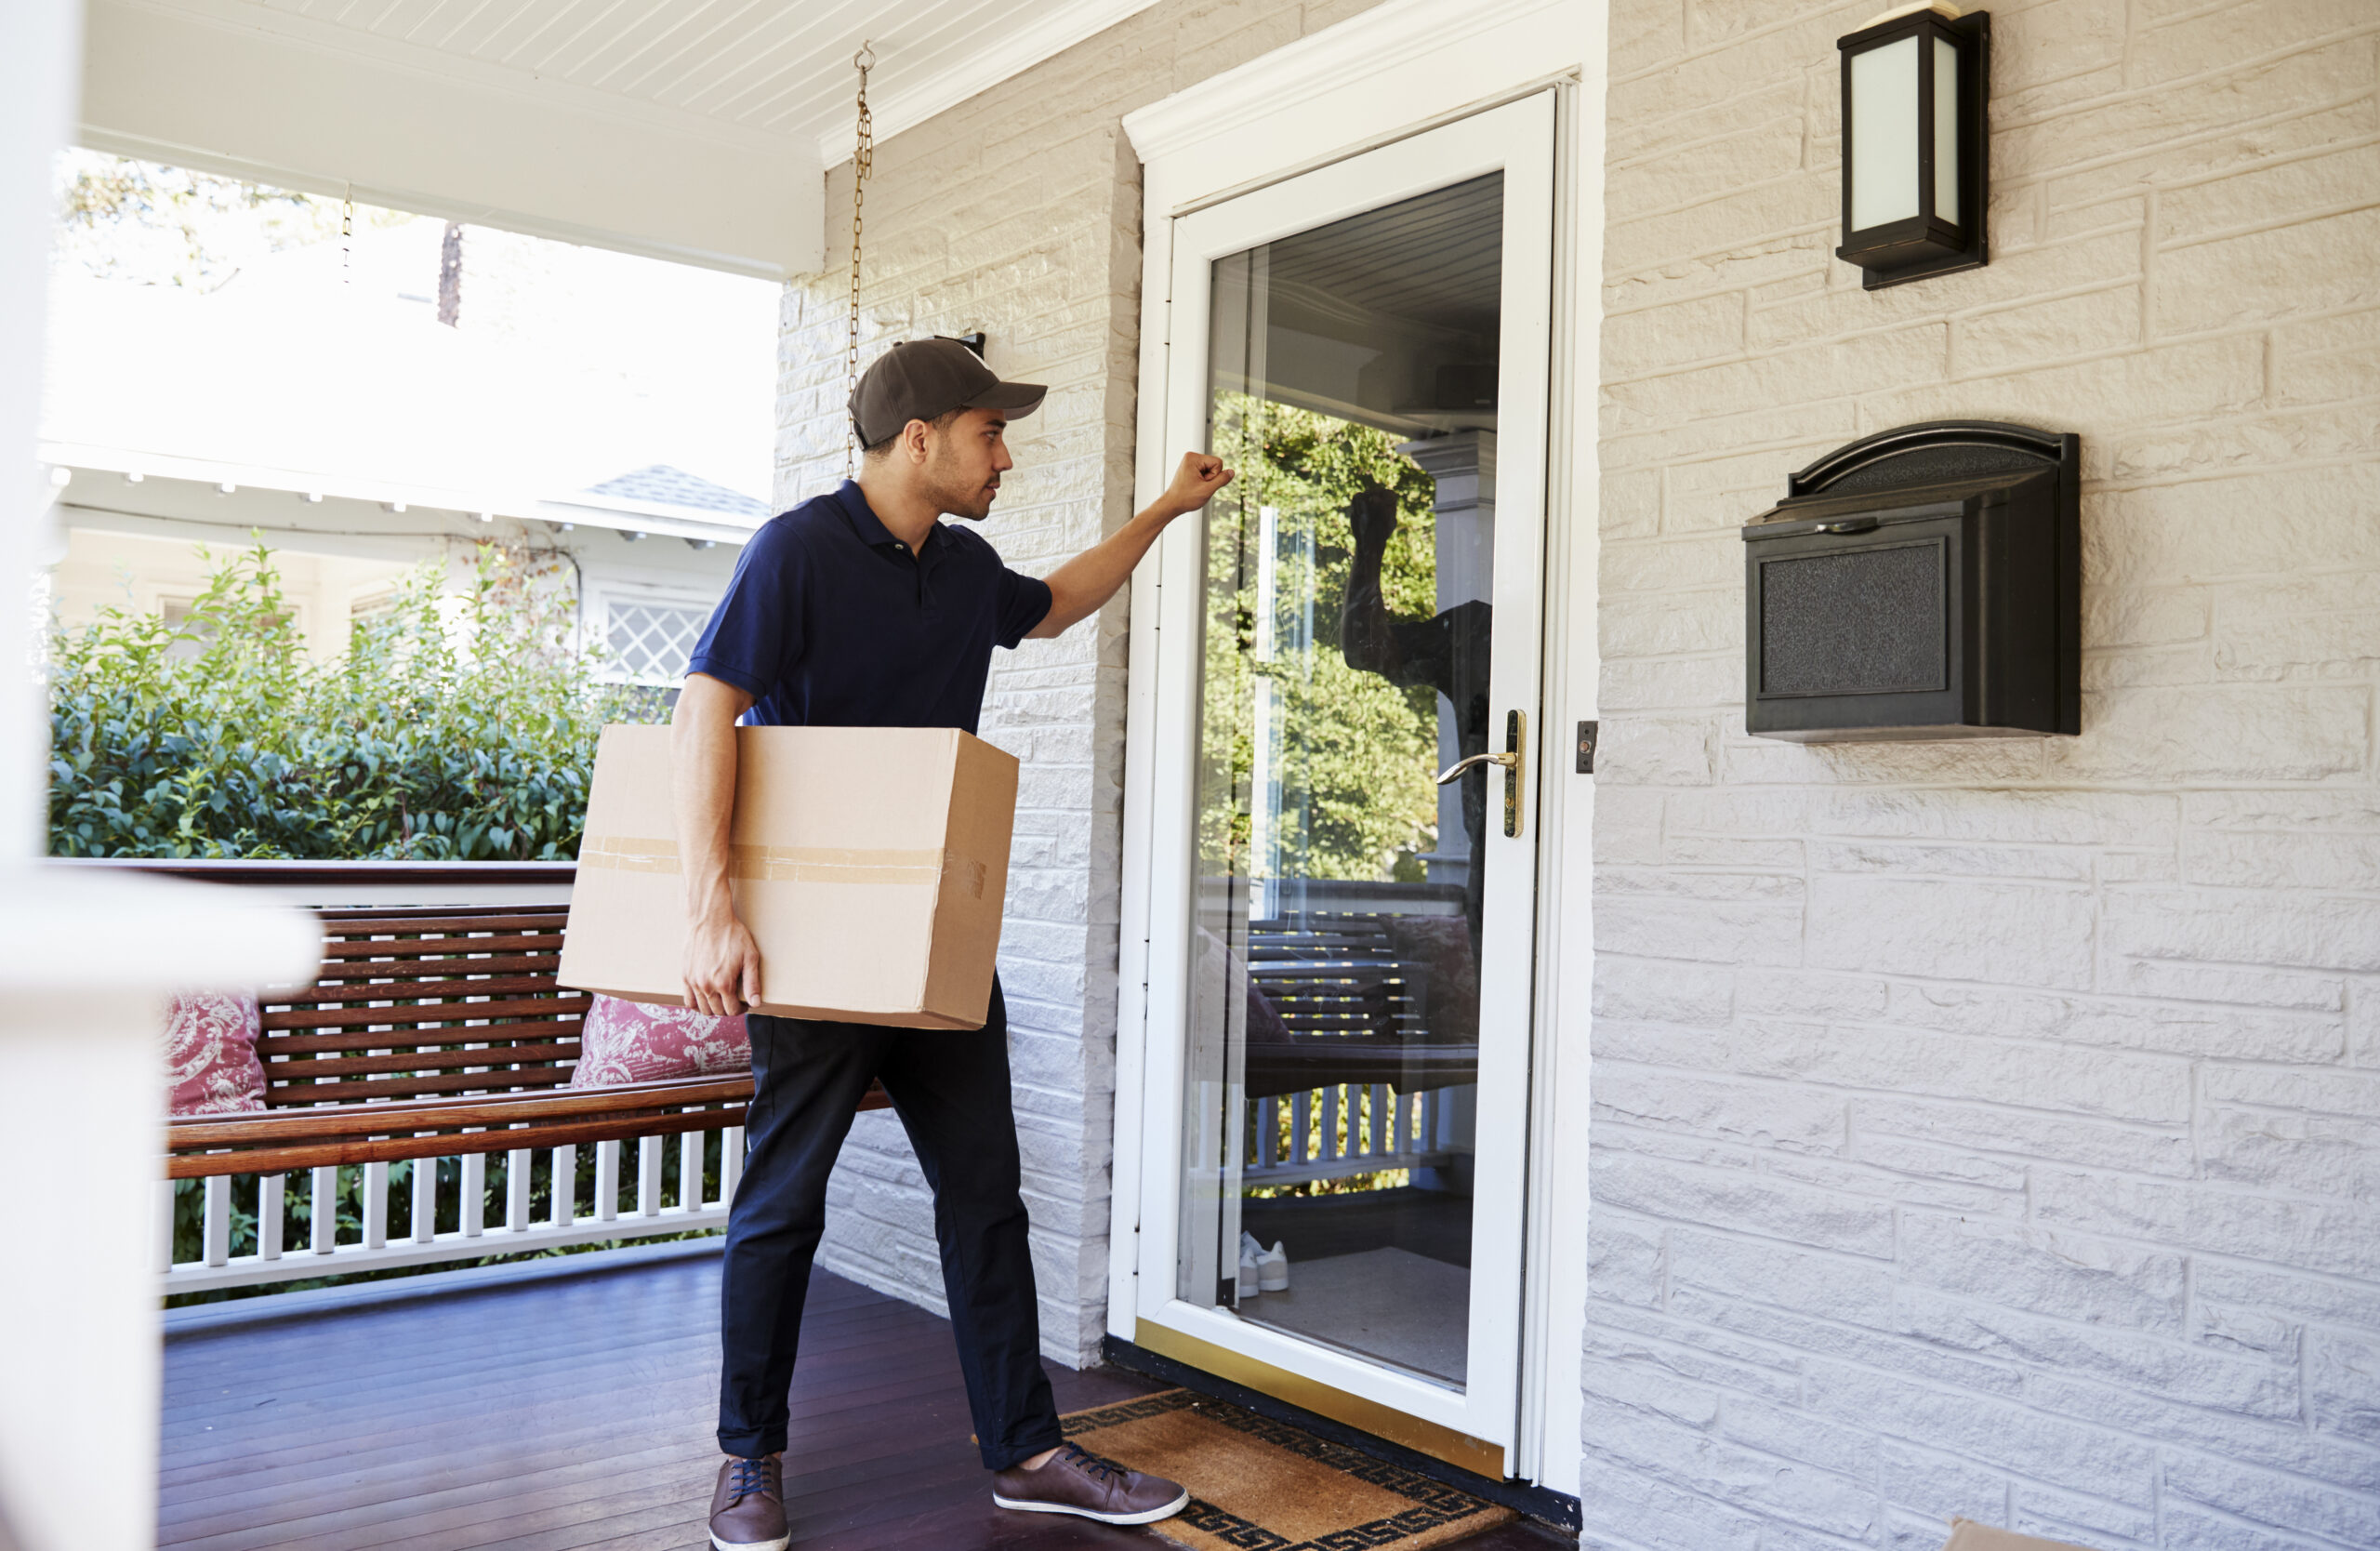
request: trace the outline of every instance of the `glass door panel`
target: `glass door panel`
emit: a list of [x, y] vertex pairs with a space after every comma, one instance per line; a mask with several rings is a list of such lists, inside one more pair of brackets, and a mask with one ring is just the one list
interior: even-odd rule
[[1503, 743], [1490, 702], [1504, 178], [1499, 170], [1217, 258], [1211, 265], [1207, 442], [1239, 475], [1206, 512], [1189, 990], [1176, 1295], [1440, 1385], [1462, 1389], [1468, 1375], [1480, 1071], [1482, 933], [1489, 871], [1490, 767], [1479, 762], [1441, 785], [1438, 774]]

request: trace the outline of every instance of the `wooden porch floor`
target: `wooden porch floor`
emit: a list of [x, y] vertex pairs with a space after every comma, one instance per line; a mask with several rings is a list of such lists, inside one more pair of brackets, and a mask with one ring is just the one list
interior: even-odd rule
[[[718, 1258], [706, 1255], [169, 1335], [165, 1346], [160, 1544], [218, 1551], [271, 1547], [654, 1551], [694, 1551], [707, 1544], [702, 1525], [715, 1472]], [[1068, 1551], [1161, 1544], [1147, 1532], [995, 1509], [975, 1451], [949, 1328], [943, 1319], [822, 1272], [811, 1291], [786, 1479], [796, 1548]], [[1159, 1386], [1114, 1368], [1078, 1373], [1049, 1365], [1062, 1411], [1083, 1410]], [[1461, 1543], [1466, 1551], [1541, 1551], [1563, 1541], [1525, 1523]]]

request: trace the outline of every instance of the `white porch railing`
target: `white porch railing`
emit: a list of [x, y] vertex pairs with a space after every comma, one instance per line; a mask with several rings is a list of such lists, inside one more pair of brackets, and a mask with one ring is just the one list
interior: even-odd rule
[[1392, 1170], [1435, 1167], [1449, 1163], [1455, 1155], [1454, 1110], [1439, 1089], [1402, 1095], [1384, 1084], [1346, 1084], [1248, 1101], [1250, 1133], [1241, 1180], [1243, 1187], [1263, 1187]]
[[[408, 1221], [390, 1223], [389, 1162], [344, 1166], [350, 1178], [361, 1173], [361, 1227], [341, 1242], [338, 1216], [341, 1167], [312, 1168], [297, 1186], [311, 1192], [308, 1243], [284, 1244], [287, 1175], [227, 1174], [204, 1176], [201, 1253], [196, 1260], [175, 1263], [175, 1181], [159, 1181], [153, 1226], [154, 1262], [166, 1295], [490, 1256], [722, 1226], [740, 1175], [745, 1147], [741, 1126], [679, 1135], [678, 1189], [665, 1200], [665, 1135], [637, 1138], [632, 1199], [623, 1207], [621, 1197], [622, 1141], [595, 1142], [592, 1191], [581, 1192], [576, 1145], [462, 1156], [452, 1195], [440, 1187], [438, 1159], [415, 1161]], [[235, 1195], [254, 1204], [256, 1250], [231, 1254]], [[548, 1211], [533, 1219], [534, 1167], [537, 1151], [550, 1152], [552, 1188]], [[485, 1221], [489, 1160], [500, 1157], [504, 1186], [502, 1222]], [[719, 1137], [719, 1199], [704, 1200], [708, 1146]], [[437, 1231], [442, 1199], [452, 1201], [456, 1228]]]

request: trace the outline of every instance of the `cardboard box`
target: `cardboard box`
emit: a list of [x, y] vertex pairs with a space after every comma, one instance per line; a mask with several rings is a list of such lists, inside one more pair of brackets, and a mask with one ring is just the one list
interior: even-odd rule
[[1942, 1551], [2088, 1551], [2084, 1547], [2019, 1533], [1962, 1518], [1953, 1518], [1951, 1533]]
[[[1016, 758], [957, 729], [740, 727], [730, 868], [735, 908], [760, 948], [762, 1014], [942, 1029], [979, 1029], [987, 1018], [1020, 771]], [[563, 985], [641, 1001], [683, 1005], [684, 885], [671, 803], [670, 728], [613, 725], [601, 737], [558, 981]]]

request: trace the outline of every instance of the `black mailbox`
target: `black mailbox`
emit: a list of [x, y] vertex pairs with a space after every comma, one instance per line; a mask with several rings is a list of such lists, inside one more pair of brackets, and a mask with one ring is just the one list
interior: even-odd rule
[[2080, 731], [2080, 605], [2079, 437], [1997, 422], [1938, 422], [1887, 431], [1847, 444], [1791, 477], [1786, 499], [1742, 529], [1747, 564], [1747, 729], [1754, 735], [1803, 741], [1928, 739], [2074, 734]]

